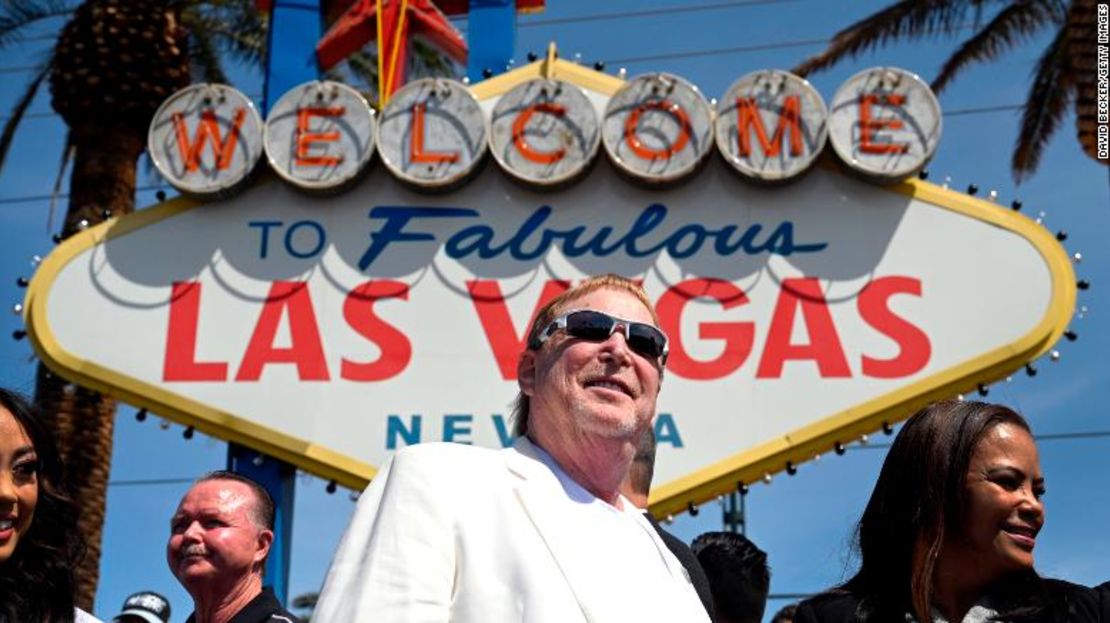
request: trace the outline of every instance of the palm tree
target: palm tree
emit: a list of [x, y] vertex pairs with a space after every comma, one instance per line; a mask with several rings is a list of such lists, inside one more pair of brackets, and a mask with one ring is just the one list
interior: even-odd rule
[[[69, 126], [64, 162], [72, 157], [69, 201], [61, 233], [64, 238], [103, 220], [134, 211], [136, 163], [145, 146], [147, 128], [156, 109], [167, 96], [189, 84], [194, 74], [210, 81], [227, 82], [220, 62], [225, 55], [256, 63], [261, 57], [265, 28], [250, 0], [88, 0], [79, 4], [56, 0], [14, 0], [0, 4], [0, 47], [19, 41], [22, 29], [41, 20], [66, 15], [70, 16], [48, 58], [38, 67], [0, 135], [0, 166], [22, 117], [44, 81], [50, 81], [53, 108]], [[79, 509], [78, 527], [88, 551], [78, 569], [78, 605], [91, 611], [98, 581], [100, 554], [116, 401], [94, 391], [69, 384], [40, 364], [37, 371], [34, 400], [56, 433]]]
[[[198, 78], [205, 81], [228, 83], [221, 63], [226, 57], [251, 65], [261, 65], [266, 37], [266, 24], [251, 0], [56, 0], [6, 0], [0, 3], [0, 49], [19, 41], [22, 29], [41, 20], [71, 15], [49, 57], [36, 70], [0, 134], [0, 169], [20, 122], [44, 81], [50, 82], [53, 108], [69, 126], [62, 169], [71, 158], [70, 194], [61, 234], [63, 238], [106, 219], [133, 212], [138, 158], [145, 148], [147, 130], [155, 110], [169, 95]], [[70, 484], [81, 512], [77, 525], [88, 550], [78, 570], [78, 605], [91, 611], [98, 579], [116, 401], [95, 391], [68, 383], [41, 365], [37, 369], [34, 401], [53, 427], [70, 474]], [[372, 94], [377, 92], [377, 65], [375, 52], [363, 49], [329, 72], [328, 78], [362, 83]], [[452, 75], [455, 69], [441, 52], [415, 41], [414, 75]]]
[[[1095, 158], [1096, 109], [1095, 0], [901, 0], [837, 32], [826, 50], [804, 61], [792, 71], [803, 76], [895, 40], [917, 39], [950, 33], [965, 26], [970, 20], [975, 30], [946, 61], [932, 83], [933, 90], [939, 93], [962, 71], [974, 63], [991, 60], [1047, 28], [1054, 28], [1056, 34], [1038, 61], [1024, 108], [1019, 132], [1012, 157], [1011, 168], [1015, 181], [1021, 182], [1035, 171], [1044, 148], [1073, 102], [1076, 110], [1079, 140], [1086, 153]], [[989, 21], [980, 25], [981, 13], [989, 5], [1001, 6]]]

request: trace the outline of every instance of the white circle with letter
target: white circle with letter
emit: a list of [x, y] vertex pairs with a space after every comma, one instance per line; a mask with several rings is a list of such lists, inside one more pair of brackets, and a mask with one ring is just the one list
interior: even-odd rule
[[535, 79], [519, 85], [501, 96], [493, 110], [490, 128], [490, 146], [493, 156], [506, 172], [523, 182], [548, 187], [572, 180], [584, 172], [597, 153], [600, 142], [600, 126], [596, 110], [583, 91], [573, 84], [559, 80]]
[[921, 170], [934, 154], [939, 143], [942, 127], [942, 117], [939, 103], [928, 85], [913, 73], [893, 67], [876, 67], [856, 73], [839, 88], [833, 98], [828, 123], [831, 143], [838, 156], [852, 169], [864, 175], [885, 182], [901, 180]]
[[705, 98], [696, 87], [683, 79], [667, 73], [654, 73], [633, 78], [610, 99], [604, 115], [602, 137], [606, 151], [619, 170], [637, 179], [653, 184], [660, 184], [678, 180], [693, 172], [712, 149], [712, 110]]
[[485, 116], [477, 100], [465, 85], [453, 80], [427, 78], [408, 83], [393, 95], [384, 108], [380, 119], [378, 149], [383, 162], [392, 173], [409, 184], [430, 189], [442, 189], [464, 181], [477, 170], [487, 150], [487, 129]]
[[370, 161], [375, 148], [376, 124], [373, 111], [363, 96], [353, 88], [333, 81], [310, 81], [297, 86], [287, 92], [275, 103], [266, 120], [264, 145], [269, 163], [278, 175], [298, 188], [309, 190], [336, 190], [357, 178]]
[[157, 170], [170, 184], [183, 193], [201, 197], [214, 197], [230, 193], [249, 177], [262, 153], [263, 124], [253, 102], [238, 90], [224, 84], [195, 84], [180, 90], [169, 97], [154, 114], [148, 134], [148, 151]]
[[715, 124], [716, 143], [725, 160], [744, 177], [758, 181], [771, 182], [787, 181], [805, 172], [819, 156], [827, 140], [826, 107], [820, 94], [805, 80], [791, 73], [779, 70], [761, 70], [747, 74], [732, 84], [718, 103]]

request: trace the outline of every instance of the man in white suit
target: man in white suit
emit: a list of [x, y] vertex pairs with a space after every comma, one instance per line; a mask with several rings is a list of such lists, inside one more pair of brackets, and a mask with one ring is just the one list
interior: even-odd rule
[[541, 308], [529, 332], [528, 346], [518, 360], [519, 395], [514, 413], [517, 439], [513, 447], [500, 451], [455, 444], [424, 444], [403, 449], [387, 462], [363, 495], [329, 571], [312, 621], [319, 623], [619, 623], [632, 622], [703, 623], [709, 620], [685, 571], [638, 509], [619, 493], [642, 432], [652, 424], [668, 346], [650, 302], [637, 283], [611, 274], [588, 279]]

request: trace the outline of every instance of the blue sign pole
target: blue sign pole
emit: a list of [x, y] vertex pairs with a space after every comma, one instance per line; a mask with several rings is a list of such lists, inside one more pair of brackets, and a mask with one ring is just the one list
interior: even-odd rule
[[515, 0], [469, 0], [469, 11], [467, 41], [469, 50], [467, 74], [471, 81], [479, 81], [488, 77], [485, 73], [496, 75], [504, 72], [508, 63], [513, 57], [515, 46], [515, 27], [516, 11]]
[[[322, 33], [322, 13], [320, 0], [274, 0], [272, 5], [265, 68], [263, 101], [261, 107], [263, 115], [286, 92], [298, 84], [318, 78], [315, 47]], [[264, 583], [271, 587], [279, 601], [287, 604], [289, 600], [288, 592], [296, 470], [292, 465], [236, 444], [229, 444], [227, 465], [229, 470], [246, 476], [262, 485], [274, 499], [275, 505], [274, 541], [266, 565]]]
[[260, 484], [269, 492], [275, 503], [274, 539], [264, 572], [263, 583], [271, 588], [281, 603], [288, 603], [288, 582], [290, 565], [296, 469], [292, 465], [237, 444], [231, 443], [228, 448], [228, 470], [245, 476]]
[[264, 83], [264, 99], [261, 107], [264, 115], [283, 94], [298, 84], [319, 78], [319, 73], [315, 53], [316, 46], [323, 33], [321, 0], [274, 0], [269, 27]]

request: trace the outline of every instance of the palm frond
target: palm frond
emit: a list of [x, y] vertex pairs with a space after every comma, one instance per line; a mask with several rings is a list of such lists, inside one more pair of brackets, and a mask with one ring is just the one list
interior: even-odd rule
[[456, 67], [448, 56], [424, 41], [419, 37], [413, 37], [412, 42], [413, 52], [409, 74], [410, 79], [429, 77], [456, 77]]
[[[325, 73], [328, 78], [347, 82], [368, 93], [368, 97], [375, 107], [378, 90], [378, 68], [376, 47], [371, 45], [363, 48], [349, 55], [344, 61]], [[456, 67], [448, 57], [418, 37], [412, 40], [413, 51], [408, 72], [409, 80], [427, 77], [453, 77], [457, 75]], [[348, 74], [351, 80], [343, 80], [343, 73]]]
[[978, 3], [974, 8], [974, 15], [972, 23], [972, 28], [978, 30], [980, 26], [982, 17], [982, 13], [983, 9], [982, 3]]
[[323, 71], [321, 75], [321, 79], [324, 80], [338, 82], [346, 82], [344, 75], [339, 65], [333, 65], [333, 66]]
[[224, 40], [224, 51], [233, 58], [254, 65], [261, 65], [267, 43], [269, 26], [268, 15], [258, 12], [254, 0], [227, 0], [225, 9], [217, 15], [227, 27], [217, 31]]
[[1066, 17], [1066, 9], [1057, 2], [1033, 2], [1014, 2], [1002, 10], [988, 23], [973, 36], [964, 42], [945, 62], [931, 86], [934, 91], [939, 93], [964, 69], [975, 63], [995, 59], [1002, 53], [1035, 34], [1042, 28], [1051, 24], [1061, 25]]
[[377, 98], [378, 90], [378, 71], [377, 54], [363, 49], [348, 56], [343, 64], [352, 75], [369, 94], [368, 98], [374, 106], [378, 106]]
[[790, 71], [801, 76], [826, 68], [845, 58], [853, 57], [897, 39], [911, 39], [951, 32], [961, 27], [965, 20], [968, 10], [979, 6], [983, 0], [902, 0], [867, 17], [846, 28], [835, 35], [826, 50], [811, 57], [795, 67]]
[[1012, 158], [1011, 167], [1015, 182], [1019, 183], [1036, 169], [1044, 147], [1057, 129], [1074, 95], [1076, 84], [1067, 53], [1068, 43], [1066, 28], [1061, 28], [1052, 42], [1038, 61], [1033, 80], [1024, 108], [1020, 129]]
[[20, 97], [15, 103], [0, 135], [0, 171], [2, 169], [16, 132], [28, 108], [33, 101], [44, 80], [49, 74], [52, 64], [47, 60], [39, 66]]
[[214, 38], [214, 33], [206, 27], [197, 27], [195, 22], [188, 25], [190, 35], [188, 39], [188, 55], [192, 74], [195, 79], [199, 77], [207, 82], [220, 83], [227, 83], [228, 79], [224, 71]]
[[52, 189], [51, 194], [47, 218], [47, 232], [53, 231], [53, 227], [52, 223], [58, 201], [69, 165], [74, 159], [76, 152], [76, 146], [73, 139], [73, 132], [67, 128], [63, 150], [62, 152], [57, 175]]
[[[261, 67], [265, 49], [268, 25], [265, 16], [259, 14], [250, 0], [224, 0], [189, 5], [181, 11], [181, 22], [189, 33], [191, 46], [189, 51], [218, 58], [223, 55], [249, 66]], [[195, 68], [202, 71], [215, 71], [212, 63], [201, 61]]]
[[0, 3], [0, 48], [22, 40], [22, 31], [25, 27], [38, 21], [71, 13], [77, 3], [72, 0], [6, 0]]
[[265, 31], [249, 31], [236, 28], [222, 29], [215, 31], [222, 39], [222, 49], [232, 58], [243, 62], [248, 65], [259, 67], [261, 66], [265, 55], [267, 36]]

